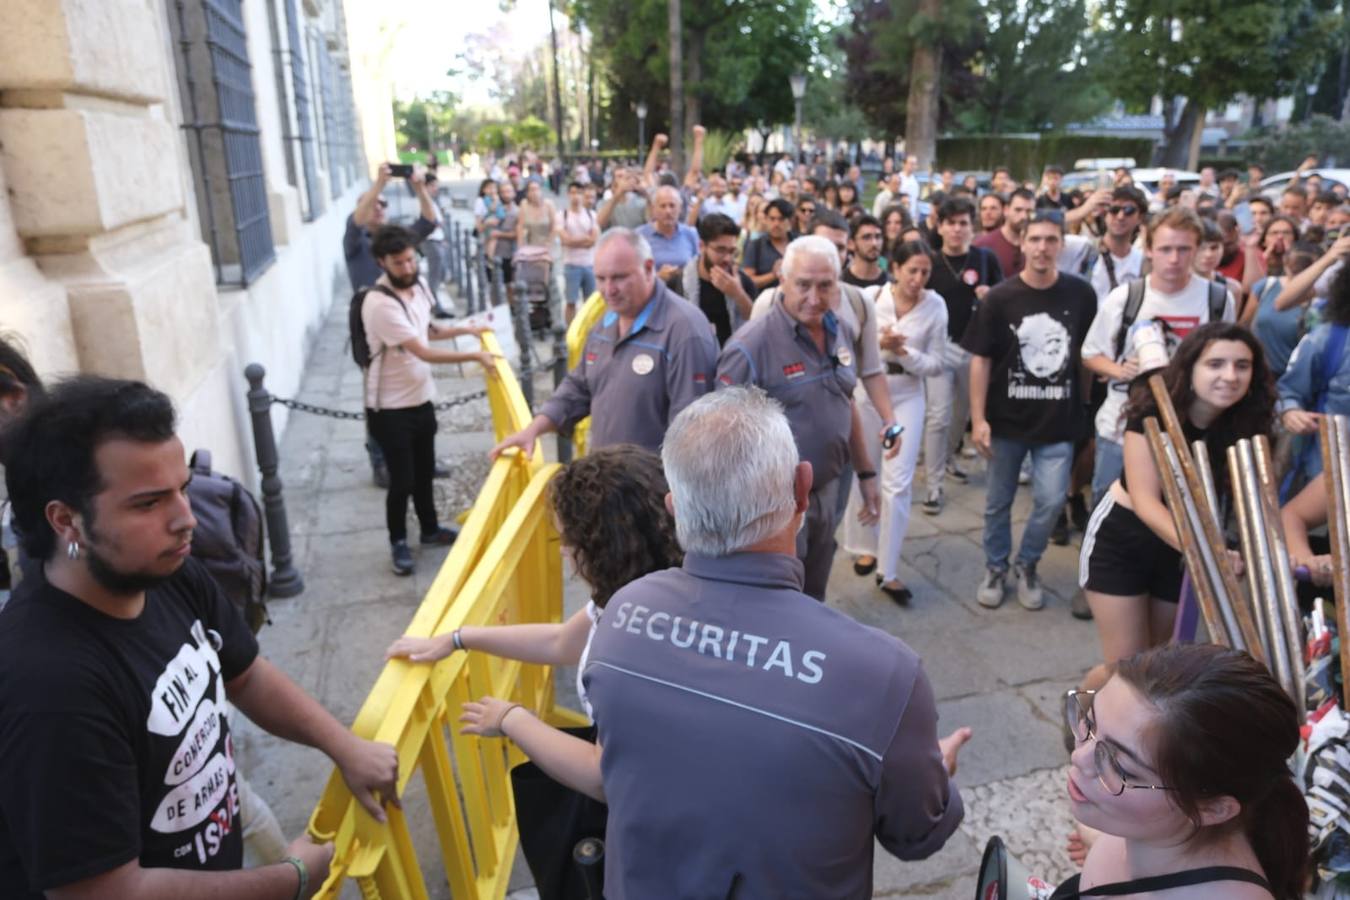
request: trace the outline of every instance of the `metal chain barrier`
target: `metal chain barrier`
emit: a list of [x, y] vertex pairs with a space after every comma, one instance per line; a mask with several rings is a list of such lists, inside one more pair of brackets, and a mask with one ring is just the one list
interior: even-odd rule
[[[270, 397], [270, 404], [278, 404], [290, 410], [345, 420], [361, 421], [366, 418], [364, 412], [354, 412], [323, 407], [292, 399], [273, 396]], [[434, 410], [438, 412], [447, 410], [476, 400], [485, 399], [488, 394], [486, 389], [472, 393], [456, 396], [444, 401], [434, 404]]]

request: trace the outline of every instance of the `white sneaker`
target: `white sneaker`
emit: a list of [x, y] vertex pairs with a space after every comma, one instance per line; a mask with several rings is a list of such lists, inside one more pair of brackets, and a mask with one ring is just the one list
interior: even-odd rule
[[1004, 599], [1006, 572], [997, 569], [989, 568], [977, 592], [977, 601], [981, 606], [992, 609], [1001, 605]]
[[1042, 588], [1034, 566], [1024, 566], [1020, 564], [1014, 564], [1013, 570], [1016, 584], [1018, 602], [1026, 610], [1040, 610], [1044, 604]]

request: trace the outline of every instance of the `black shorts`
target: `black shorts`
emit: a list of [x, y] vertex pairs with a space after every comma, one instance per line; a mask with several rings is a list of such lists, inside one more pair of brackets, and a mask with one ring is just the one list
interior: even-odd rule
[[495, 264], [501, 267], [503, 285], [511, 285], [514, 281], [514, 265], [512, 257], [499, 257], [491, 260], [488, 265], [487, 272], [488, 283], [492, 283], [492, 265]]
[[1182, 578], [1182, 555], [1160, 538], [1130, 510], [1116, 502], [1109, 489], [1090, 519], [1081, 550], [1079, 583], [1085, 590], [1116, 596], [1133, 596], [1144, 595], [1170, 602], [1178, 602]]

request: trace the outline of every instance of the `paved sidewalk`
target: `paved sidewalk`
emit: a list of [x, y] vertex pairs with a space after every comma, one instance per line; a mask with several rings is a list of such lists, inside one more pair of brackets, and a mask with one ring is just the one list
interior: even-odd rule
[[[1077, 573], [1077, 546], [1050, 547], [1039, 569], [1046, 586], [1046, 607], [1038, 612], [1023, 611], [1011, 596], [1000, 610], [982, 609], [973, 597], [984, 566], [980, 546], [984, 477], [982, 463], [966, 460], [973, 472], [969, 486], [948, 484], [946, 510], [936, 518], [914, 512], [900, 575], [916, 595], [907, 609], [899, 608], [876, 589], [872, 577], [858, 578], [843, 553], [836, 561], [828, 601], [858, 619], [898, 635], [921, 653], [939, 700], [942, 733], [970, 724], [976, 735], [962, 753], [958, 780], [966, 805], [966, 821], [940, 854], [919, 863], [900, 862], [877, 848], [874, 896], [969, 899], [985, 840], [999, 833], [1032, 872], [1054, 882], [1072, 871], [1062, 848], [1069, 826], [1058, 699], [1099, 656], [1094, 626], [1071, 619], [1067, 608]], [[260, 634], [263, 652], [344, 722], [351, 722], [382, 666], [382, 651], [410, 619], [447, 551], [414, 548], [419, 570], [411, 578], [397, 578], [390, 570], [381, 490], [371, 484], [362, 423], [293, 414], [281, 444], [282, 472], [295, 551], [307, 588], [300, 597], [271, 602], [273, 624]], [[273, 807], [288, 836], [302, 832], [331, 766], [319, 752], [280, 742], [240, 719], [235, 745], [244, 773]], [[468, 507], [487, 472], [492, 423], [485, 399], [442, 412], [437, 455], [453, 467], [452, 477], [437, 482], [437, 506], [447, 518]], [[360, 377], [347, 352], [346, 304], [337, 304], [316, 336], [299, 400], [349, 410], [360, 409]], [[406, 806], [432, 897], [448, 897], [429, 814], [417, 798], [421, 784], [413, 786]], [[467, 367], [438, 367], [439, 400], [482, 389], [481, 375]], [[513, 897], [532, 897], [529, 874], [519, 859], [512, 878]], [[575, 706], [573, 671], [558, 672], [559, 697]], [[564, 601], [569, 613], [586, 598], [580, 585], [570, 583]], [[1016, 502], [1014, 520], [1020, 527], [1031, 502], [1025, 489]], [[536, 395], [545, 398], [551, 382], [540, 375]]]

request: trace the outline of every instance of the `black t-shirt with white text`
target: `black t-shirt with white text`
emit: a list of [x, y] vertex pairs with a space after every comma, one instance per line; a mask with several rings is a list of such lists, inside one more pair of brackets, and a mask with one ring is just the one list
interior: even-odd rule
[[1001, 267], [995, 254], [984, 248], [971, 246], [966, 253], [950, 257], [940, 251], [935, 253], [927, 288], [936, 291], [944, 300], [948, 309], [948, 335], [952, 343], [960, 343], [979, 301], [974, 289], [979, 286], [993, 286], [1004, 280]]
[[990, 358], [991, 366], [985, 414], [994, 436], [1038, 444], [1078, 440], [1085, 428], [1087, 411], [1082, 393], [1081, 346], [1096, 313], [1096, 294], [1086, 280], [1061, 272], [1053, 285], [1045, 289], [1031, 288], [1019, 274], [990, 289], [971, 321], [961, 345], [972, 354]]
[[169, 580], [147, 591], [143, 612], [131, 621], [107, 616], [38, 577], [24, 580], [0, 615], [0, 798], [0, 893], [7, 898], [37, 898], [46, 890], [90, 878], [139, 858], [140, 866], [204, 870], [240, 869], [243, 855], [234, 754], [228, 726], [225, 683], [243, 673], [257, 657], [257, 643], [240, 614], [201, 565], [190, 558]]

